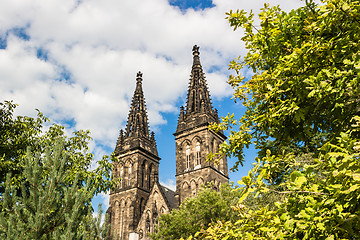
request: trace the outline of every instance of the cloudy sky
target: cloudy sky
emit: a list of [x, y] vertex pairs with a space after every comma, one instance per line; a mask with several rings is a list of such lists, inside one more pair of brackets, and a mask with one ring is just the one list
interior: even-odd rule
[[[232, 9], [253, 9], [256, 14], [263, 5], [264, 0], [169, 0], [0, 0], [0, 101], [12, 100], [19, 105], [16, 114], [22, 115], [35, 116], [37, 108], [54, 122], [65, 125], [70, 135], [74, 129], [90, 129], [94, 140], [91, 145], [96, 157], [111, 153], [115, 145], [119, 130], [125, 126], [138, 70], [143, 72], [143, 85], [151, 129], [155, 131], [161, 160], [160, 167], [160, 181], [173, 188], [175, 180], [175, 144], [173, 135], [175, 131], [179, 108], [186, 100], [186, 94], [192, 61], [192, 46], [196, 44], [200, 46], [201, 63], [205, 71], [213, 103], [221, 115], [235, 111], [239, 116], [243, 110], [242, 106], [231, 101], [232, 90], [226, 83], [229, 73], [228, 62], [238, 56], [245, 54], [244, 44], [240, 41], [241, 31], [233, 32], [225, 18], [225, 13]], [[302, 6], [303, 2], [299, 0], [273, 0], [268, 2], [272, 5], [279, 4], [285, 11]], [[253, 159], [251, 153], [247, 166], [240, 172], [231, 174], [231, 180], [236, 181], [247, 171]]]

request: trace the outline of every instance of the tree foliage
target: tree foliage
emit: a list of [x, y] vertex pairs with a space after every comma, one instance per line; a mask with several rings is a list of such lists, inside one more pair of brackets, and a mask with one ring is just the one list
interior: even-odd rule
[[[270, 149], [274, 152], [280, 152], [285, 148], [291, 148], [292, 152], [297, 149], [301, 152], [315, 152], [322, 144], [339, 136], [340, 132], [348, 130], [350, 121], [353, 117], [359, 113], [359, 76], [360, 66], [359, 45], [360, 37], [359, 2], [347, 0], [327, 0], [323, 5], [317, 6], [310, 1], [303, 7], [288, 13], [284, 12], [278, 7], [265, 6], [259, 15], [260, 21], [260, 27], [254, 23], [254, 14], [241, 11], [231, 11], [227, 14], [230, 25], [236, 29], [241, 27], [245, 30], [242, 39], [245, 43], [248, 52], [243, 60], [237, 59], [230, 63], [230, 68], [238, 73], [230, 76], [229, 82], [235, 90], [234, 99], [242, 100], [247, 109], [243, 117], [237, 122], [230, 115], [224, 119], [222, 128], [231, 128], [231, 123], [237, 123], [241, 126], [238, 131], [233, 131], [228, 144], [223, 146], [222, 151], [226, 153], [231, 153], [239, 159], [235, 169], [243, 162], [243, 148], [253, 144], [260, 150], [259, 157], [266, 156], [266, 150]], [[240, 73], [243, 67], [251, 69], [254, 73], [249, 80]]]
[[[230, 63], [230, 68], [235, 70], [237, 74], [229, 77], [229, 82], [235, 90], [234, 98], [242, 101], [248, 110], [238, 122], [230, 115], [224, 118], [221, 124], [212, 126], [213, 129], [231, 129], [229, 142], [222, 145], [220, 153], [239, 158], [233, 169], [236, 170], [244, 160], [243, 149], [253, 143], [259, 151], [255, 166], [239, 183], [243, 185], [241, 197], [236, 209], [239, 219], [235, 224], [228, 221], [219, 221], [197, 235], [201, 239], [360, 239], [360, 162], [359, 158], [360, 142], [359, 92], [360, 68], [360, 2], [347, 0], [324, 0], [321, 5], [316, 5], [311, 1], [307, 1], [305, 6], [287, 13], [276, 7], [265, 6], [259, 15], [260, 25], [255, 24], [254, 14], [241, 11], [231, 11], [226, 15], [233, 29], [244, 28], [243, 39], [249, 52], [243, 59], [239, 58]], [[253, 208], [246, 205], [247, 197], [261, 197], [270, 192], [283, 196], [272, 206], [265, 205]], [[240, 74], [243, 66], [253, 70], [254, 73], [249, 80]]]
[[55, 142], [61, 139], [64, 147], [64, 151], [68, 151], [68, 160], [63, 168], [69, 171], [66, 177], [66, 181], [70, 183], [74, 182], [76, 176], [78, 176], [78, 184], [83, 186], [85, 181], [90, 179], [91, 185], [95, 187], [95, 193], [97, 193], [108, 190], [112, 184], [110, 179], [111, 169], [111, 160], [115, 160], [105, 155], [102, 160], [97, 161], [98, 167], [90, 171], [91, 164], [94, 162], [94, 155], [89, 150], [90, 132], [82, 130], [75, 131], [71, 137], [66, 136], [64, 127], [57, 124], [53, 124], [46, 130], [44, 124], [50, 121], [38, 110], [38, 116], [35, 118], [24, 116], [20, 116], [14, 117], [14, 111], [17, 105], [10, 101], [6, 101], [0, 104], [0, 197], [4, 192], [4, 187], [7, 173], [11, 173], [12, 178], [11, 180], [19, 189], [22, 178], [22, 174], [27, 154], [27, 147], [31, 147], [33, 153], [38, 152], [44, 154], [46, 146], [54, 146]]
[[226, 221], [235, 222], [237, 218], [237, 213], [230, 207], [238, 201], [240, 193], [227, 184], [222, 184], [220, 192], [217, 192], [210, 187], [207, 187], [202, 190], [193, 198], [189, 198], [177, 209], [172, 210], [170, 214], [162, 214], [159, 220], [159, 227], [151, 237], [153, 239], [167, 239], [171, 240], [176, 239], [185, 238], [207, 227], [211, 223], [221, 219]]
[[16, 186], [11, 181], [11, 174], [7, 174], [6, 186], [2, 201], [3, 203], [3, 210], [0, 214], [0, 235], [2, 239], [100, 239], [101, 235], [101, 230], [99, 230], [99, 219], [92, 219], [92, 213], [93, 211], [90, 203], [95, 191], [95, 187], [91, 186], [91, 179], [86, 179], [83, 186], [78, 184], [79, 174], [70, 185], [67, 179], [71, 173], [71, 169], [66, 169], [69, 157], [68, 152], [63, 150], [63, 146], [60, 142], [47, 148], [44, 155], [38, 154], [34, 157], [30, 150], [27, 151], [27, 156], [24, 163], [24, 173], [22, 174], [21, 193], [18, 195]]

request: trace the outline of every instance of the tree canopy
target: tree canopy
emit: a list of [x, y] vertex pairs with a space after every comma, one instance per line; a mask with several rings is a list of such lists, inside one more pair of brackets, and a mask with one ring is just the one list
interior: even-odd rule
[[[39, 110], [36, 118], [25, 116], [20, 116], [14, 117], [14, 111], [17, 105], [10, 101], [0, 102], [0, 197], [3, 192], [7, 173], [11, 173], [13, 183], [19, 187], [22, 179], [22, 174], [27, 153], [27, 147], [30, 147], [32, 152], [44, 153], [47, 146], [54, 146], [56, 141], [63, 141], [64, 151], [68, 151], [68, 160], [65, 165], [65, 169], [70, 171], [66, 180], [70, 185], [78, 174], [78, 184], [83, 186], [85, 179], [90, 179], [91, 185], [95, 187], [95, 194], [109, 189], [112, 183], [110, 177], [112, 164], [110, 160], [116, 159], [105, 156], [101, 159], [97, 161], [98, 167], [90, 171], [91, 164], [94, 162], [94, 156], [89, 150], [89, 142], [91, 139], [89, 130], [82, 130], [74, 131], [73, 136], [69, 137], [65, 135], [65, 127], [57, 124], [48, 124], [49, 120]], [[44, 124], [50, 125], [45, 128]]]
[[202, 229], [207, 228], [210, 223], [220, 220], [235, 222], [237, 218], [237, 213], [232, 210], [231, 206], [237, 203], [240, 193], [232, 188], [229, 184], [222, 184], [220, 192], [217, 192], [209, 186], [203, 189], [193, 198], [189, 198], [177, 209], [172, 210], [170, 214], [164, 214], [160, 216], [158, 228], [151, 237], [153, 239], [166, 239], [170, 240], [184, 238], [196, 233]]
[[[21, 192], [19, 195], [15, 184], [11, 180], [11, 173], [7, 174], [6, 186], [2, 201], [3, 205], [0, 214], [0, 235], [2, 239], [100, 239], [102, 235], [107, 238], [107, 232], [104, 232], [100, 226], [100, 218], [94, 219], [92, 216], [93, 210], [90, 202], [96, 189], [91, 185], [89, 179], [86, 180], [86, 185], [78, 185], [79, 173], [75, 178], [70, 187], [67, 181], [71, 171], [65, 167], [68, 161], [68, 157], [67, 152], [63, 150], [62, 143], [58, 141], [54, 146], [48, 147], [44, 157], [37, 153], [34, 157], [29, 148], [24, 163], [24, 171], [22, 175]], [[107, 227], [104, 223], [103, 228]]]
[[95, 194], [108, 190], [113, 184], [110, 177], [112, 166], [111, 161], [116, 159], [105, 155], [101, 160], [97, 161], [98, 165], [95, 169], [89, 169], [94, 162], [94, 155], [89, 151], [90, 131], [76, 130], [71, 137], [67, 137], [63, 126], [56, 124], [47, 124], [48, 120], [39, 110], [36, 118], [21, 116], [14, 117], [14, 110], [17, 105], [10, 101], [0, 102], [0, 236], [4, 239], [106, 239], [105, 223], [101, 228], [100, 219], [102, 215], [100, 208], [97, 219], [93, 217], [94, 210], [91, 205], [91, 201]]
[[[265, 156], [267, 148], [278, 152], [285, 148], [297, 149], [301, 151], [314, 152], [325, 142], [336, 139], [341, 132], [349, 129], [351, 119], [359, 113], [359, 73], [360, 69], [359, 60], [359, 1], [332, 0], [317, 6], [310, 0], [305, 6], [287, 13], [276, 7], [265, 6], [259, 15], [260, 26], [254, 23], [254, 15], [251, 11], [248, 15], [244, 10], [231, 11], [227, 14], [230, 24], [234, 29], [243, 28], [244, 32], [242, 39], [245, 43], [249, 53], [244, 57], [236, 59], [230, 63], [230, 68], [236, 71], [237, 75], [230, 75], [229, 83], [235, 89], [234, 98], [238, 100], [242, 100], [247, 109], [245, 115], [237, 122], [240, 126], [239, 131], [233, 132], [227, 145], [223, 145], [223, 152], [232, 153], [240, 160], [235, 168], [243, 161], [243, 148], [253, 143], [260, 151], [260, 157]], [[253, 70], [254, 74], [248, 79], [240, 73], [244, 67]], [[223, 123], [225, 128], [231, 126], [226, 123], [231, 123], [235, 120], [228, 116]]]
[[[325, 0], [319, 5], [307, 0], [305, 6], [287, 13], [276, 7], [270, 7], [266, 4], [259, 15], [260, 25], [257, 24], [253, 13], [240, 10], [227, 12], [227, 18], [234, 29], [241, 28], [245, 31], [242, 39], [245, 43], [249, 53], [243, 58], [239, 57], [230, 63], [230, 69], [236, 70], [236, 75], [230, 75], [229, 82], [235, 91], [234, 98], [243, 102], [247, 109], [243, 117], [237, 121], [230, 115], [224, 118], [221, 124], [211, 126], [215, 130], [228, 128], [231, 132], [229, 142], [222, 145], [220, 153], [235, 156], [238, 160], [233, 168], [235, 170], [244, 162], [243, 149], [253, 143], [259, 152], [255, 167], [238, 182], [244, 186], [240, 201], [236, 209], [240, 220], [235, 223], [220, 221], [197, 236], [204, 239], [360, 239], [360, 188], [359, 133], [360, 119], [359, 115], [360, 77], [360, 2], [347, 0]], [[267, 205], [251, 208], [245, 204], [249, 196], [260, 197], [270, 192], [283, 196], [271, 208]], [[253, 69], [253, 75], [247, 79], [241, 73], [243, 68]]]

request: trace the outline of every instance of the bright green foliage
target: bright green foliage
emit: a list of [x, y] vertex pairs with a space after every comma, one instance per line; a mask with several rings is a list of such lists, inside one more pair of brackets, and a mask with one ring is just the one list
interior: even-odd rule
[[[227, 17], [234, 29], [240, 27], [245, 30], [243, 38], [249, 51], [241, 63], [239, 59], [232, 62], [229, 67], [237, 72], [237, 76], [230, 76], [229, 82], [235, 89], [234, 98], [243, 100], [247, 110], [245, 114], [238, 122], [232, 116], [227, 116], [220, 125], [214, 125], [213, 129], [232, 129], [228, 144], [223, 144], [220, 153], [238, 157], [234, 170], [243, 162], [243, 149], [251, 144], [255, 145], [259, 152], [255, 167], [238, 183], [244, 185], [241, 197], [236, 209], [240, 219], [235, 223], [220, 221], [198, 234], [197, 238], [204, 239], [360, 239], [360, 119], [359, 115], [360, 67], [360, 2], [347, 0], [325, 0], [318, 7], [309, 0], [304, 7], [285, 13], [278, 7], [265, 6], [260, 14], [260, 26], [254, 23], [254, 16], [243, 11], [230, 12]], [[270, 193], [277, 194], [280, 198], [272, 205], [248, 206], [249, 198], [261, 198]], [[247, 81], [239, 72], [244, 65], [254, 71], [254, 75]], [[237, 124], [239, 129], [235, 130]]]
[[[259, 15], [260, 25], [254, 23], [254, 14], [247, 14], [242, 10], [227, 12], [229, 23], [235, 29], [240, 27], [244, 29], [244, 35], [242, 39], [246, 44], [248, 51], [242, 62], [238, 59], [230, 62], [230, 68], [236, 71], [238, 75], [231, 75], [229, 82], [235, 90], [234, 98], [242, 100], [247, 109], [245, 115], [237, 122], [240, 127], [238, 131], [233, 131], [229, 139], [229, 144], [222, 146], [222, 152], [238, 157], [239, 161], [234, 167], [235, 170], [243, 160], [243, 148], [254, 143], [259, 150], [259, 157], [266, 156], [266, 149], [271, 149], [272, 153], [281, 152], [285, 147], [302, 152], [315, 152], [323, 143], [334, 139], [349, 128], [349, 123], [353, 116], [359, 113], [360, 45], [360, 1], [340, 0], [329, 0], [319, 7], [312, 3], [308, 3], [302, 8], [286, 13], [275, 7], [265, 6]], [[254, 73], [250, 80], [242, 76], [240, 70], [244, 67], [252, 69]], [[228, 116], [220, 127], [224, 129], [232, 128], [231, 124], [235, 120]]]
[[47, 131], [44, 128], [44, 123], [50, 121], [40, 112], [38, 112], [38, 117], [34, 118], [23, 116], [13, 117], [13, 113], [16, 105], [11, 102], [6, 101], [0, 104], [0, 196], [4, 191], [4, 186], [7, 173], [11, 173], [12, 178], [11, 180], [15, 185], [19, 187], [22, 180], [22, 173], [24, 169], [24, 164], [26, 156], [26, 148], [30, 146], [33, 153], [38, 152], [45, 153], [45, 146], [53, 146], [56, 140], [62, 139], [63, 145], [69, 156], [64, 168], [69, 171], [66, 177], [66, 181], [70, 183], [74, 181], [76, 176], [78, 177], [78, 184], [83, 186], [86, 179], [90, 179], [92, 187], [95, 187], [95, 193], [97, 193], [108, 190], [111, 185], [110, 177], [111, 169], [111, 164], [110, 157], [104, 155], [103, 159], [98, 161], [98, 167], [93, 170], [89, 170], [94, 158], [93, 154], [89, 152], [88, 144], [91, 139], [89, 131], [78, 130], [74, 132], [72, 137], [65, 136], [65, 129], [62, 125], [52, 124]]
[[205, 188], [197, 194], [197, 196], [193, 198], [189, 198], [177, 209], [172, 210], [170, 214], [165, 214], [160, 217], [157, 232], [152, 235], [152, 239], [166, 239], [170, 240], [184, 238], [196, 233], [196, 232], [208, 227], [210, 223], [220, 220], [235, 222], [237, 219], [237, 213], [230, 207], [239, 201], [240, 192], [233, 188], [229, 185], [223, 184], [220, 192], [216, 192], [209, 187]]
[[3, 203], [3, 210], [0, 214], [0, 239], [7, 239], [100, 239], [101, 234], [99, 231], [99, 220], [92, 219], [92, 208], [90, 202], [94, 194], [95, 188], [90, 185], [92, 181], [86, 180], [82, 182], [86, 185], [78, 185], [78, 174], [70, 185], [67, 179], [71, 173], [71, 169], [66, 169], [66, 165], [69, 161], [68, 151], [64, 151], [63, 145], [58, 143], [48, 148], [44, 155], [36, 154], [35, 158], [29, 149], [24, 164], [24, 170], [21, 181], [21, 193], [18, 195], [16, 186], [12, 184], [10, 174], [7, 175], [6, 186], [2, 201]]
[[[324, 144], [318, 158], [304, 163], [293, 155], [275, 156], [270, 153], [261, 161], [259, 160], [253, 171], [238, 183], [246, 185], [241, 199], [245, 199], [250, 193], [266, 194], [271, 191], [283, 196], [285, 200], [275, 203], [276, 207], [270, 210], [267, 205], [254, 210], [245, 205], [238, 206], [237, 211], [240, 219], [234, 224], [230, 222], [219, 222], [203, 232], [202, 239], [224, 239], [226, 235], [230, 239], [360, 239], [360, 161], [359, 156], [360, 142], [350, 137], [353, 133], [359, 134], [360, 118], [357, 118], [357, 129], [341, 134], [336, 144]], [[301, 171], [293, 171], [286, 175], [286, 179], [281, 185], [284, 191], [274, 191], [263, 182], [280, 162], [286, 162], [289, 167], [297, 168], [301, 165]]]

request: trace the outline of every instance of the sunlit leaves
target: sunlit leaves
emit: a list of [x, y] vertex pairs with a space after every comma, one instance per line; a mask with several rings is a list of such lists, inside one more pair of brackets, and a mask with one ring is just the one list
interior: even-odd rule
[[[360, 119], [359, 115], [360, 77], [360, 2], [347, 0], [324, 0], [319, 7], [311, 1], [306, 1], [304, 7], [285, 13], [278, 7], [263, 6], [257, 20], [253, 14], [240, 10], [227, 12], [227, 18], [234, 29], [240, 28], [244, 29], [242, 38], [248, 50], [246, 56], [238, 58], [231, 62], [229, 68], [236, 71], [236, 75], [230, 75], [229, 82], [234, 89], [234, 100], [241, 100], [247, 109], [243, 117], [232, 126], [228, 119], [220, 127], [231, 130], [231, 136], [219, 151], [223, 154], [228, 154], [238, 159], [233, 168], [235, 171], [244, 161], [244, 149], [253, 143], [258, 150], [255, 167], [239, 181], [243, 188], [241, 198], [245, 207], [236, 209], [241, 218], [236, 224], [219, 222], [203, 232], [203, 237], [207, 239], [219, 239], [226, 236], [230, 239], [343, 239], [360, 238], [360, 187], [359, 183], [360, 165], [359, 159], [360, 143]], [[273, 204], [264, 204], [255, 209], [245, 202], [252, 198], [260, 198], [269, 193], [273, 193], [283, 197]], [[241, 74], [243, 68], [253, 69], [252, 78], [246, 79]]]
[[38, 110], [38, 116], [35, 118], [24, 116], [13, 117], [13, 115], [16, 105], [10, 101], [6, 101], [0, 104], [0, 184], [0, 193], [4, 192], [5, 177], [7, 173], [11, 173], [13, 183], [20, 188], [24, 163], [26, 155], [26, 148], [30, 146], [33, 152], [45, 153], [45, 146], [54, 147], [56, 142], [60, 140], [63, 141], [64, 149], [69, 155], [68, 160], [64, 166], [65, 170], [69, 171], [66, 177], [66, 181], [71, 186], [78, 175], [78, 185], [84, 185], [86, 181], [90, 181], [91, 185], [95, 187], [97, 193], [108, 190], [112, 184], [110, 177], [112, 165], [110, 161], [116, 159], [105, 155], [98, 163], [98, 168], [91, 170], [90, 167], [94, 160], [94, 155], [89, 150], [89, 143], [92, 139], [89, 130], [82, 130], [74, 131], [73, 136], [66, 136], [64, 127], [57, 124], [51, 124], [46, 131], [45, 123], [50, 121]]

